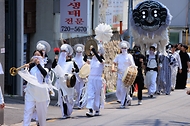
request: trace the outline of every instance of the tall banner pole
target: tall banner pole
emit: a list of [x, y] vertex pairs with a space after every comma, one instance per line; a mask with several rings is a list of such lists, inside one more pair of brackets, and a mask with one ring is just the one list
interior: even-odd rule
[[133, 7], [133, 0], [129, 0], [128, 5], [128, 24], [129, 38], [130, 48], [132, 49], [133, 44], [132, 40], [132, 36], [130, 22], [130, 14], [132, 13]]

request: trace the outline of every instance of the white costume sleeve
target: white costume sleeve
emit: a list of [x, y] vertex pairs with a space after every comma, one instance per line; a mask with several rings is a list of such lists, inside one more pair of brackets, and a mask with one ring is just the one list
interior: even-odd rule
[[176, 52], [177, 58], [177, 60], [179, 69], [182, 69], [181, 59], [179, 54], [177, 53]]
[[4, 103], [4, 99], [2, 93], [1, 86], [0, 89], [0, 104], [3, 104]]
[[132, 63], [130, 64], [135, 66], [135, 63], [132, 55], [130, 54], [128, 54], [129, 57], [131, 62]]
[[118, 56], [117, 54], [113, 61], [114, 63], [118, 63]]

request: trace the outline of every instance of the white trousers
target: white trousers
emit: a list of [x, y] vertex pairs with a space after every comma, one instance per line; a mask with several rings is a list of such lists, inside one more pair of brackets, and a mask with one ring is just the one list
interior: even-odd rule
[[156, 91], [157, 83], [156, 85], [157, 73], [156, 71], [148, 71], [146, 74], [146, 78], [145, 81], [146, 79], [146, 84], [148, 89], [148, 93], [149, 95], [153, 95]]
[[172, 67], [171, 70], [171, 88], [175, 89], [176, 83], [177, 74], [178, 70], [178, 66], [174, 67]]
[[75, 104], [68, 102], [70, 101], [67, 96], [62, 96], [61, 89], [60, 89], [58, 93], [60, 94], [58, 94], [59, 100], [58, 99], [60, 106], [63, 118], [65, 116], [70, 116], [71, 115], [73, 110], [73, 105]]
[[82, 91], [82, 89], [84, 85], [84, 82], [81, 78], [80, 80], [76, 80], [76, 83], [74, 88], [76, 89], [77, 96], [76, 101], [77, 102], [75, 102], [77, 106], [80, 106], [80, 103], [79, 102], [81, 97]]
[[122, 79], [117, 79], [116, 95], [116, 96], [119, 102], [120, 101], [121, 101], [121, 105], [125, 105], [126, 103], [126, 99], [129, 100], [131, 100], [130, 93], [129, 95], [130, 89], [130, 85], [129, 87], [125, 87], [122, 81]]
[[32, 116], [35, 109], [36, 106], [36, 108], [38, 119], [40, 126], [46, 126], [46, 122], [47, 108], [47, 103], [46, 101], [42, 102], [29, 101], [25, 100], [25, 106], [24, 113], [23, 126], [29, 126], [31, 121]]
[[[32, 119], [36, 120], [37, 122], [38, 120], [38, 119], [36, 107], [35, 108], [33, 112]], [[47, 108], [49, 105], [50, 101], [47, 101]]]
[[95, 111], [100, 111], [101, 94], [102, 84], [102, 79], [101, 75], [100, 77], [94, 76], [96, 77], [92, 77], [88, 79], [87, 90], [88, 97], [87, 102], [86, 108], [91, 109], [93, 109]]

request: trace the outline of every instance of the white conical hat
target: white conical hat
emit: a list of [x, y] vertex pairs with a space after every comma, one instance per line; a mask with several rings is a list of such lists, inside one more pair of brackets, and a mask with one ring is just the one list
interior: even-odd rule
[[[51, 49], [51, 47], [49, 43], [43, 40], [41, 40], [37, 42], [36, 49], [39, 50], [45, 50], [47, 54]], [[44, 49], [44, 47], [45, 47], [45, 48]]]
[[71, 56], [73, 52], [73, 48], [68, 44], [61, 44], [63, 45], [59, 48], [62, 50], [68, 51], [67, 52], [70, 57]]
[[119, 43], [120, 50], [122, 47], [124, 47], [128, 49], [130, 48], [130, 46], [129, 42], [123, 40], [123, 41]]
[[75, 53], [77, 50], [78, 49], [83, 49], [81, 50], [83, 53], [84, 49], [84, 45], [82, 44], [76, 44], [74, 47]]

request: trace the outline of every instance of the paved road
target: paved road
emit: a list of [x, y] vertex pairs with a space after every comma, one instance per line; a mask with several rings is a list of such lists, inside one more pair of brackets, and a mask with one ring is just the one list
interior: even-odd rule
[[[185, 93], [187, 89], [183, 90], [176, 90], [169, 95], [157, 95], [153, 98], [148, 98], [146, 91], [144, 91], [143, 98], [143, 105], [137, 105], [137, 100], [135, 96], [132, 102], [132, 106], [129, 106], [124, 109], [119, 109], [119, 104], [117, 103], [114, 95], [108, 95], [107, 101], [105, 104], [105, 108], [101, 110], [101, 115], [99, 116], [89, 118], [85, 116], [86, 109], [80, 109], [82, 110], [75, 109], [71, 116], [71, 118], [67, 119], [61, 119], [61, 115], [60, 108], [56, 106], [52, 106], [57, 102], [54, 100], [52, 100], [51, 104], [48, 108], [47, 122], [47, 126], [190, 126], [190, 96]], [[6, 104], [5, 111], [5, 125], [12, 126], [22, 126], [23, 108], [24, 108], [23, 99], [20, 97], [7, 97], [6, 95], [5, 100]], [[33, 121], [30, 125], [36, 125]]]

